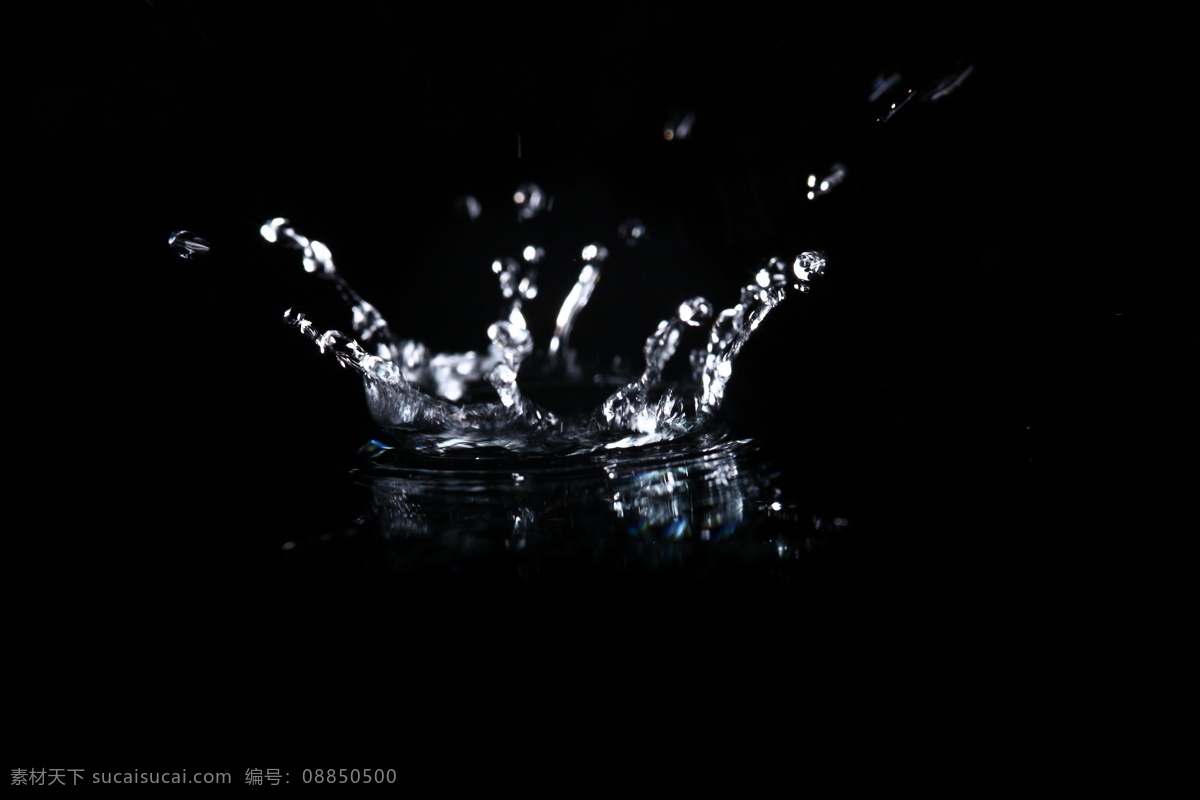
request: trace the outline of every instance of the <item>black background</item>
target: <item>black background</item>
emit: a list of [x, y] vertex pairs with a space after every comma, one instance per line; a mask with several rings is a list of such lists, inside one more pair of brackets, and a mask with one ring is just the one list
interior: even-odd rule
[[[474, 665], [494, 689], [496, 664], [532, 661], [561, 677], [602, 656], [613, 672], [701, 651], [737, 662], [817, 659], [812, 629], [840, 630], [889, 652], [888, 668], [947, 649], [1004, 662], [1009, 676], [1031, 651], [1054, 663], [1090, 635], [1111, 645], [1173, 603], [1175, 544], [1188, 528], [1175, 514], [1193, 490], [1196, 325], [1189, 279], [1196, 260], [1180, 246], [1194, 215], [1195, 88], [1181, 72], [1170, 20], [1118, 18], [1063, 21], [1036, 15], [704, 12], [599, 6], [539, 14], [509, 10], [415, 13], [382, 3], [305, 10], [282, 4], [142, 3], [67, 13], [29, 24], [30, 57], [12, 63], [8, 126], [17, 136], [4, 166], [15, 248], [7, 260], [17, 474], [9, 504], [10, 619], [35, 639], [21, 660], [33, 688], [81, 653], [154, 685], [220, 673], [248, 697], [279, 679], [307, 681], [363, 642], [379, 649], [390, 682]], [[526, 243], [505, 196], [522, 180], [537, 180], [556, 198], [541, 235], [565, 248], [614, 239], [618, 222], [637, 215], [651, 233], [635, 272], [607, 271], [588, 319], [615, 319], [612, 333], [580, 324], [580, 348], [629, 353], [680, 298], [702, 293], [724, 308], [765, 257], [823, 248], [830, 257], [828, 277], [775, 312], [738, 362], [727, 412], [733, 432], [765, 441], [793, 498], [855, 522], [854, 535], [801, 572], [727, 578], [601, 574], [530, 583], [506, 572], [472, 579], [364, 575], [336, 553], [292, 570], [279, 545], [345, 527], [362, 509], [348, 476], [357, 446], [373, 434], [357, 382], [279, 321], [294, 303], [327, 327], [344, 327], [290, 254], [261, 241], [257, 227], [277, 215], [331, 247], [341, 273], [399, 329], [444, 350], [475, 346], [496, 307], [489, 261]], [[957, 91], [936, 103], [912, 102], [884, 124], [867, 98], [873, 78], [896, 70], [915, 91], [970, 65], [974, 70]], [[166, 246], [169, 233], [183, 227], [212, 241], [208, 256], [184, 262]], [[811, 204], [803, 180], [837, 161], [847, 165], [847, 182]], [[666, 143], [661, 126], [676, 109], [696, 114], [692, 136]], [[469, 192], [485, 212], [472, 226], [454, 218], [454, 198]], [[543, 275], [544, 298], [562, 296]]]

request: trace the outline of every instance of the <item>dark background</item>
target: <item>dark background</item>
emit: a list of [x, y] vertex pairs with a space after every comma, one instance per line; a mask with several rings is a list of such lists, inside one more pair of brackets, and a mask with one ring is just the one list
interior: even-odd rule
[[[728, 655], [770, 645], [786, 653], [811, 626], [858, 630], [915, 658], [940, 646], [1051, 652], [1086, 631], [1112, 641], [1181, 590], [1168, 567], [1187, 525], [1176, 517], [1193, 486], [1196, 324], [1183, 233], [1192, 227], [1196, 91], [1180, 69], [1170, 20], [983, 15], [686, 13], [603, 6], [546, 17], [511, 11], [412, 14], [386, 4], [342, 5], [308, 13], [282, 4], [145, 3], [71, 12], [27, 26], [33, 56], [12, 65], [8, 123], [17, 138], [4, 167], [16, 250], [8, 260], [18, 475], [10, 502], [9, 584], [17, 619], [42, 632], [44, 653], [127, 632], [135, 652], [180, 630], [209, 632], [200, 656], [176, 640], [165, 649], [215, 663], [237, 646], [266, 658], [314, 638], [383, 633], [405, 652], [446, 652], [490, 631], [514, 651], [562, 660], [565, 639], [624, 662], [629, 631], [686, 630], [656, 654], [700, 645]], [[592, 574], [527, 582], [502, 569], [469, 579], [378, 574], [334, 549], [296, 569], [280, 557], [280, 544], [342, 529], [361, 513], [363, 498], [347, 479], [358, 445], [374, 434], [356, 380], [279, 321], [294, 304], [328, 327], [349, 327], [287, 251], [264, 244], [257, 227], [276, 215], [332, 248], [340, 272], [400, 330], [445, 350], [476, 346], [497, 305], [489, 261], [527, 243], [505, 198], [523, 180], [536, 180], [556, 199], [537, 236], [566, 250], [596, 239], [616, 250], [616, 224], [640, 216], [651, 234], [628, 271], [608, 270], [578, 334], [580, 350], [631, 353], [679, 299], [701, 293], [725, 308], [766, 257], [820, 248], [829, 254], [829, 276], [776, 311], [739, 359], [726, 415], [734, 434], [764, 441], [797, 503], [853, 520], [852, 534], [801, 570], [727, 576]], [[898, 71], [916, 92], [970, 64], [975, 69], [956, 92], [935, 103], [912, 102], [884, 124], [867, 97], [875, 76]], [[209, 256], [185, 262], [167, 248], [169, 233], [183, 227], [212, 241]], [[837, 162], [847, 165], [847, 182], [813, 203], [803, 181]], [[694, 133], [666, 143], [661, 126], [677, 110], [695, 113]], [[485, 210], [473, 225], [454, 218], [454, 199], [470, 192]], [[548, 312], [574, 276], [542, 276]], [[32, 658], [31, 674], [56, 660]]]

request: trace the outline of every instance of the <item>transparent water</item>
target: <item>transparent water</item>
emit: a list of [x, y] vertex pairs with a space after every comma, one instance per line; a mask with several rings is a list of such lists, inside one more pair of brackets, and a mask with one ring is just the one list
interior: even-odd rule
[[756, 440], [736, 439], [720, 425], [714, 430], [679, 441], [569, 457], [524, 455], [480, 460], [464, 454], [431, 458], [399, 449], [385, 437], [362, 447], [369, 467], [355, 472], [354, 482], [367, 494], [356, 516], [340, 529], [305, 535], [293, 531], [282, 547], [283, 556], [294, 565], [356, 564], [367, 572], [437, 575], [442, 573], [504, 575], [526, 579], [625, 574], [744, 575], [747, 569], [800, 567], [806, 560], [832, 552], [857, 528], [850, 515], [813, 507], [812, 498], [789, 496], [780, 471]]
[[[808, 250], [789, 259], [771, 258], [755, 277], [755, 282], [741, 287], [734, 304], [719, 311], [704, 297], [685, 298], [647, 337], [643, 349], [644, 368], [587, 413], [564, 414], [531, 401], [522, 390], [525, 381], [592, 384], [615, 380], [612, 375], [582, 375], [570, 346], [570, 334], [598, 284], [610, 251], [601, 243], [584, 243], [574, 261], [582, 264], [575, 283], [562, 301], [547, 348], [540, 350], [523, 314], [524, 305], [538, 300], [537, 269], [546, 257], [541, 248], [527, 246], [519, 257], [496, 258], [490, 266], [509, 309], [505, 318], [489, 323], [479, 351], [440, 354], [418, 340], [396, 335], [378, 309], [354, 290], [335, 267], [331, 248], [298, 232], [283, 218], [274, 218], [261, 227], [263, 239], [299, 250], [304, 270], [331, 283], [351, 312], [351, 333], [317, 327], [303, 312], [288, 309], [284, 319], [324, 351], [361, 376], [371, 417], [407, 451], [440, 455], [463, 452], [579, 455], [596, 451], [632, 448], [672, 440], [707, 430], [720, 411], [735, 359], [767, 315], [790, 294], [808, 292], [811, 282], [826, 270], [825, 254]], [[681, 380], [667, 380], [665, 373], [690, 328], [703, 334], [687, 355], [687, 376]], [[545, 204], [543, 190], [525, 183], [513, 195], [521, 219]], [[495, 401], [464, 402], [490, 384]], [[634, 240], [644, 234], [644, 225], [634, 222], [623, 227]]]
[[[349, 327], [327, 327], [298, 308], [287, 310], [284, 320], [334, 361], [359, 377], [378, 435], [358, 450], [364, 466], [353, 478], [369, 495], [368, 507], [339, 534], [329, 531], [308, 540], [293, 533], [282, 549], [295, 558], [342, 538], [375, 539], [388, 543], [386, 566], [415, 571], [480, 562], [521, 571], [606, 565], [622, 570], [679, 566], [696, 573], [723, 561], [775, 564], [816, 550], [853, 524], [850, 514], [817, 512], [786, 492], [777, 467], [755, 440], [734, 438], [720, 417], [736, 362], [767, 316], [785, 302], [799, 314], [802, 298], [827, 268], [826, 254], [818, 249], [764, 259], [752, 280], [713, 300], [646, 283], [645, 292], [661, 298], [663, 318], [647, 330], [639, 359], [611, 352], [613, 369], [584, 367], [571, 338], [609, 271], [654, 233], [639, 217], [625, 217], [611, 243], [580, 238], [569, 253], [532, 244], [465, 268], [468, 292], [489, 284], [503, 310], [495, 319], [459, 320], [461, 326], [477, 325], [477, 349], [441, 352], [406, 323], [405, 298], [389, 299], [388, 316], [354, 289], [334, 260], [333, 250], [278, 216], [261, 225], [262, 239], [297, 252], [302, 269], [339, 296], [349, 314]], [[956, 90], [972, 71], [969, 67], [916, 94], [894, 73], [865, 88], [885, 124], [911, 102], [936, 102]], [[527, 181], [515, 186], [508, 211], [514, 226], [543, 224], [555, 209], [554, 188]], [[811, 201], [836, 191], [848, 180], [854, 165], [849, 158], [809, 174], [804, 192]], [[664, 124], [663, 138], [679, 147], [698, 123], [694, 113], [677, 110]], [[454, 201], [454, 214], [471, 225], [488, 213], [475, 195], [463, 194]], [[575, 279], [564, 295], [550, 298], [538, 283], [554, 274]], [[550, 326], [531, 325], [535, 303], [557, 308]], [[631, 321], [609, 314], [591, 323], [610, 331]], [[581, 407], [578, 398], [599, 391], [599, 399]]]

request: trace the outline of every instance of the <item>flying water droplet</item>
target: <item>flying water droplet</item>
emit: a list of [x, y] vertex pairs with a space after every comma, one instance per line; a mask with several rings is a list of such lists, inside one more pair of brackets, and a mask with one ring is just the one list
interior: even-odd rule
[[602, 245], [595, 243], [591, 243], [582, 248], [581, 253], [581, 258], [586, 262], [590, 264], [597, 264], [606, 260], [609, 254], [607, 249]]
[[766, 267], [759, 270], [755, 276], [755, 282], [761, 288], [765, 289], [786, 286], [789, 280], [788, 265], [782, 260], [778, 258], [770, 258]]
[[621, 223], [618, 227], [618, 236], [629, 246], [634, 246], [646, 236], [646, 228], [644, 223], [640, 219], [634, 218], [630, 218]]
[[688, 111], [673, 111], [664, 125], [663, 132], [663, 138], [667, 141], [682, 140], [688, 138], [692, 130], [695, 120], [695, 113]]
[[803, 292], [809, 292], [809, 284], [813, 277], [825, 274], [826, 258], [823, 251], [805, 251], [796, 257], [791, 268], [796, 281], [792, 287]]
[[871, 91], [867, 101], [872, 103], [878, 100], [901, 80], [902, 76], [897, 72], [885, 77], [882, 73], [873, 81]]
[[527, 245], [522, 252], [522, 258], [530, 264], [537, 264], [544, 258], [545, 252], [543, 248], [532, 245]]
[[455, 211], [457, 215], [470, 221], [475, 221], [481, 216], [482, 208], [478, 199], [472, 195], [463, 195], [455, 199]]
[[586, 263], [581, 271], [575, 284], [564, 300], [556, 319], [555, 331], [549, 346], [549, 355], [552, 361], [556, 361], [562, 352], [566, 350], [569, 337], [576, 318], [589, 301], [595, 285], [599, 281], [601, 273], [599, 265], [607, 256], [607, 250], [597, 244], [590, 244], [583, 249], [582, 256]]
[[960, 72], [952, 73], [937, 81], [922, 94], [921, 100], [927, 102], [935, 102], [944, 98], [956, 90], [973, 72], [973, 65], [969, 65]]
[[267, 241], [271, 243], [278, 243], [280, 232], [288, 222], [286, 218], [278, 217], [263, 224], [260, 230], [260, 235]]
[[552, 199], [536, 184], [529, 181], [518, 186], [513, 195], [513, 200], [517, 208], [518, 220], [530, 220], [549, 209]]
[[905, 106], [910, 102], [914, 95], [912, 89], [908, 89], [900, 100], [891, 103], [883, 116], [879, 118], [879, 122], [888, 122]]
[[841, 163], [833, 165], [826, 176], [818, 181], [817, 174], [810, 174], [807, 181], [809, 189], [807, 197], [810, 201], [826, 194], [843, 181], [846, 175], [846, 169]]
[[210, 242], [187, 230], [178, 230], [171, 234], [168, 241], [169, 245], [178, 256], [186, 260], [193, 260], [196, 256], [207, 254], [210, 250]]
[[512, 299], [519, 304], [519, 300], [532, 300], [537, 296], [536, 271], [516, 259], [509, 257], [493, 260], [492, 271], [499, 276], [501, 291], [505, 299]]

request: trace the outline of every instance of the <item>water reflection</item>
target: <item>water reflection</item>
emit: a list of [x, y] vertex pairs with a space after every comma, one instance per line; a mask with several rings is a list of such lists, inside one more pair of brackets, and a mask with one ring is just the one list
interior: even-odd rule
[[[695, 576], [715, 571], [776, 566], [822, 549], [850, 525], [845, 516], [816, 516], [797, 498], [786, 497], [777, 483], [781, 475], [756, 441], [734, 439], [722, 430], [681, 442], [583, 458], [494, 457], [486, 460], [421, 458], [376, 439], [362, 449], [371, 464], [355, 474], [356, 483], [368, 491], [368, 510], [343, 533], [378, 548], [366, 568], [405, 572], [482, 571], [508, 575], [678, 571]], [[288, 557], [303, 558], [304, 552], [320, 550], [337, 537], [326, 535], [324, 540], [286, 542]]]

